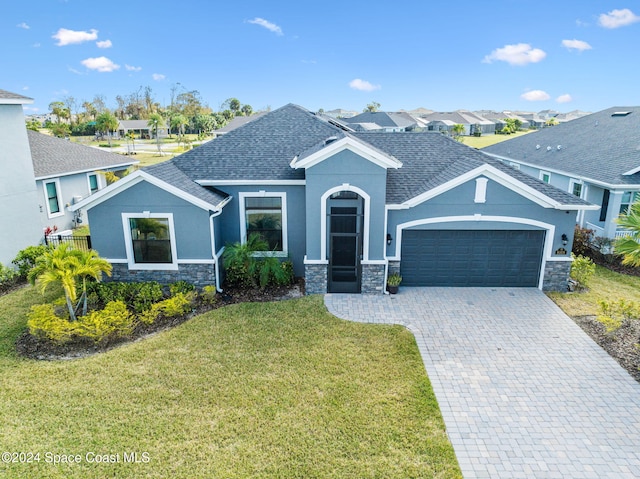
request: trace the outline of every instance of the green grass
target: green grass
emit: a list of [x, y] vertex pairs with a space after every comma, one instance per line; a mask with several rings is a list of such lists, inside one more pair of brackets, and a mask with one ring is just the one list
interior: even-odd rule
[[521, 131], [514, 134], [508, 135], [493, 134], [489, 135], [484, 135], [479, 137], [469, 136], [463, 136], [463, 142], [464, 144], [473, 148], [481, 149], [497, 143], [511, 139], [528, 134], [536, 130], [528, 130], [526, 131]]
[[[37, 478], [213, 478], [458, 478], [462, 477], [413, 336], [400, 326], [369, 325], [345, 322], [328, 314], [319, 296], [282, 302], [233, 305], [203, 314], [176, 328], [97, 356], [72, 361], [38, 362], [17, 357], [12, 344], [25, 325], [25, 314], [30, 305], [44, 300], [33, 288], [27, 287], [0, 298], [0, 443], [3, 451], [41, 452], [40, 464], [0, 464], [0, 477]], [[90, 464], [85, 459], [88, 452], [123, 456], [124, 452], [148, 453], [149, 463]], [[81, 455], [81, 464], [55, 465], [45, 463], [45, 452]]]
[[564, 293], [548, 293], [549, 297], [569, 316], [595, 315], [599, 312], [598, 301], [602, 300], [611, 301], [615, 301], [619, 299], [624, 299], [628, 301], [640, 302], [640, 277], [631, 276], [617, 273], [600, 266], [596, 266], [596, 273], [592, 279], [588, 290], [584, 292]]

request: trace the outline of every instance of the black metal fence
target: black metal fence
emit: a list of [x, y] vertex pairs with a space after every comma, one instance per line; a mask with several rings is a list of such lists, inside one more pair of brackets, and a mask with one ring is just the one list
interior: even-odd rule
[[54, 234], [52, 235], [45, 235], [44, 240], [45, 244], [48, 245], [56, 246], [62, 243], [67, 243], [73, 246], [74, 248], [85, 251], [92, 249], [91, 238], [90, 236], [56, 235]]

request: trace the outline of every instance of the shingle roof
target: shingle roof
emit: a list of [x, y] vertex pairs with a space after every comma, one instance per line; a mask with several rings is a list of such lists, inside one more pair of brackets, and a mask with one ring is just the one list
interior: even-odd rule
[[332, 136], [340, 138], [344, 136], [344, 131], [318, 118], [312, 113], [296, 105], [290, 104], [271, 112], [199, 147], [176, 157], [172, 161], [186, 174], [195, 180], [289, 180], [304, 179], [304, 171], [292, 169], [289, 164], [295, 156]]
[[249, 116], [241, 116], [233, 118], [232, 120], [223, 127], [218, 129], [214, 130], [214, 133], [219, 134], [225, 134], [248, 123], [257, 119], [267, 113], [265, 112], [259, 112]]
[[36, 178], [56, 176], [61, 176], [84, 171], [93, 171], [120, 166], [125, 167], [137, 163], [137, 161], [121, 155], [104, 151], [75, 143], [62, 139], [42, 134], [31, 130], [27, 130], [33, 165]]
[[4, 103], [17, 104], [32, 103], [34, 99], [14, 93], [4, 90], [0, 89], [0, 104]]
[[387, 193], [386, 202], [390, 204], [400, 204], [485, 164], [492, 166], [564, 205], [584, 205], [588, 204], [577, 197], [536, 179], [478, 151], [436, 132], [423, 132], [421, 133], [395, 133], [391, 134], [371, 133], [353, 133], [352, 135], [391, 155], [403, 163], [401, 168], [387, 170]]
[[143, 169], [143, 171], [171, 185], [176, 187], [193, 196], [210, 204], [215, 207], [219, 207], [222, 202], [229, 196], [212, 188], [204, 187], [197, 184], [180, 170], [173, 162], [167, 161]]
[[382, 127], [396, 127], [405, 128], [416, 125], [416, 121], [410, 114], [403, 112], [365, 112], [350, 118], [342, 119], [345, 123], [359, 123], [363, 124], [370, 123], [376, 124]]
[[[640, 107], [614, 107], [564, 123], [487, 147], [483, 151], [503, 157], [535, 165], [543, 169], [550, 169], [564, 172], [569, 175], [598, 181], [613, 185], [640, 185], [640, 174], [626, 175], [622, 174], [640, 167]], [[612, 116], [617, 111], [630, 111], [627, 116]]]

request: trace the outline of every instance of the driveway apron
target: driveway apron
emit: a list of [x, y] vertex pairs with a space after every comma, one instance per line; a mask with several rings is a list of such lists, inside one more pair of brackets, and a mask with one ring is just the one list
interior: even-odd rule
[[325, 303], [331, 314], [353, 321], [404, 325], [414, 334], [463, 474], [466, 479], [485, 478], [542, 478], [565, 479], [640, 478], [640, 385], [550, 300], [540, 290], [524, 288], [413, 288], [403, 287], [398, 295], [326, 294]]

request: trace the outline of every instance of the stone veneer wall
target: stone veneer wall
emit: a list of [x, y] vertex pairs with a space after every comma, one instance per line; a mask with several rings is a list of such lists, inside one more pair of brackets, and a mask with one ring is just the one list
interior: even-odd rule
[[385, 264], [363, 264], [362, 267], [361, 292], [364, 294], [382, 294], [385, 290], [384, 276], [385, 268]]
[[327, 291], [327, 274], [328, 264], [305, 264], [305, 294], [325, 294]]
[[127, 264], [116, 263], [112, 264], [113, 268], [111, 277], [104, 277], [105, 281], [137, 282], [152, 281], [156, 281], [161, 284], [169, 284], [178, 281], [183, 280], [193, 284], [198, 287], [202, 287], [208, 285], [215, 285], [215, 264], [178, 264], [178, 270], [130, 270]]
[[572, 261], [547, 261], [545, 265], [543, 284], [543, 291], [555, 291], [566, 292], [568, 289], [568, 282]]
[[400, 261], [396, 261], [390, 260], [388, 262], [388, 275], [394, 274], [395, 273], [400, 274]]

